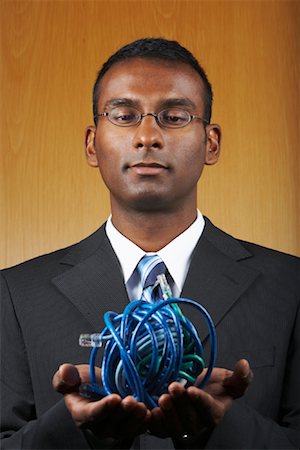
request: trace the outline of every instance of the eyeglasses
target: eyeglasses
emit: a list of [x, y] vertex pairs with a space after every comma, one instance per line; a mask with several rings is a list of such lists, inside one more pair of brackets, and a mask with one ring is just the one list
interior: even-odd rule
[[135, 108], [128, 106], [119, 106], [112, 109], [108, 112], [97, 113], [96, 117], [107, 117], [112, 124], [122, 127], [129, 127], [134, 126], [140, 123], [145, 116], [153, 116], [159, 125], [166, 128], [181, 128], [186, 126], [193, 120], [197, 119], [208, 124], [209, 122], [197, 115], [192, 115], [186, 110], [178, 108], [168, 108], [156, 114], [154, 113], [149, 113], [143, 114]]

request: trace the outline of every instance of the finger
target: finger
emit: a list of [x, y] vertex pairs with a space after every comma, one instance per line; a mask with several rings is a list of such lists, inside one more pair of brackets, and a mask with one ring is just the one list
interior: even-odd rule
[[78, 427], [90, 427], [103, 421], [110, 416], [114, 416], [115, 412], [119, 407], [121, 403], [121, 399], [117, 394], [112, 394], [100, 400], [95, 402], [91, 402], [86, 399], [81, 397], [77, 394], [71, 393], [73, 394], [66, 394], [64, 398], [66, 406], [70, 412], [74, 421]]
[[242, 359], [238, 361], [235, 366], [234, 373], [238, 374], [241, 378], [247, 379], [250, 383], [251, 380], [252, 382], [253, 374], [251, 370], [249, 362], [245, 359]]
[[114, 437], [120, 439], [131, 437], [146, 431], [147, 427], [147, 423], [148, 411], [146, 406], [142, 402], [138, 402], [133, 396], [129, 396], [121, 401], [120, 407], [116, 414], [114, 414], [114, 417], [111, 417], [113, 425], [112, 429]]
[[160, 438], [165, 438], [170, 436], [170, 432], [166, 417], [167, 417], [164, 413], [164, 412], [160, 407], [156, 407], [151, 410], [151, 414], [150, 423], [148, 424], [148, 428], [152, 434]]
[[206, 368], [204, 368], [202, 372], [197, 376], [195, 383], [196, 386], [199, 386], [202, 382], [206, 374], [208, 369]]
[[[212, 372], [208, 381], [205, 387], [204, 386], [204, 390], [209, 391], [211, 390], [211, 385], [215, 386], [217, 384], [222, 385], [223, 381], [225, 378], [229, 378], [233, 373], [233, 371], [228, 369], [215, 367], [212, 371]], [[207, 372], [207, 368], [206, 370], [205, 368], [197, 378], [194, 384], [194, 386], [195, 386], [199, 387], [201, 384]]]
[[[77, 365], [76, 367], [78, 368], [82, 382], [87, 383], [91, 382], [90, 381], [90, 366], [86, 364], [82, 365]], [[95, 367], [94, 370], [95, 370], [95, 374], [96, 382], [100, 385], [102, 386], [102, 383], [101, 370], [99, 367]]]
[[132, 396], [128, 396], [123, 399], [121, 403], [121, 407], [125, 416], [128, 415], [134, 416], [137, 419], [142, 419], [146, 416], [147, 412], [147, 408], [144, 403], [140, 402], [139, 402]]
[[228, 377], [223, 380], [223, 385], [228, 393], [233, 398], [238, 398], [244, 395], [244, 394], [252, 381], [253, 377], [253, 373], [252, 372], [248, 361], [244, 359], [238, 361], [236, 365], [232, 374]]
[[[159, 424], [164, 431], [164, 437], [174, 434], [174, 430], [178, 430], [178, 433], [180, 433], [181, 425], [179, 416], [178, 416], [173, 397], [169, 394], [163, 394], [158, 401], [159, 408], [161, 409], [163, 415], [163, 419], [164, 423]], [[158, 426], [158, 422], [157, 423]]]
[[[82, 365], [77, 365], [75, 366], [78, 371], [79, 372], [82, 383], [89, 383], [90, 381], [90, 366], [86, 364], [80, 364]], [[95, 367], [95, 371], [96, 381], [98, 384], [101, 384], [101, 370], [99, 367]]]
[[232, 401], [231, 397], [224, 398], [222, 402], [216, 400], [209, 394], [203, 390], [199, 389], [195, 387], [189, 387], [187, 390], [188, 395], [195, 408], [197, 412], [198, 418], [198, 423], [202, 423], [204, 425], [209, 427], [214, 426], [220, 423], [225, 413], [231, 405]]
[[58, 370], [54, 375], [52, 381], [53, 388], [58, 392], [65, 394], [69, 392], [76, 391], [81, 382], [81, 378], [77, 369], [74, 365], [66, 363], [60, 366]]
[[179, 383], [176, 382], [171, 384], [168, 389], [173, 401], [174, 408], [178, 424], [176, 428], [173, 427], [173, 430], [177, 430], [177, 435], [188, 434], [195, 434], [198, 430], [198, 421], [197, 412], [193, 404], [190, 399], [185, 387]]
[[173, 401], [173, 400], [170, 394], [162, 394], [158, 401], [158, 405], [164, 412], [168, 413], [174, 408]]

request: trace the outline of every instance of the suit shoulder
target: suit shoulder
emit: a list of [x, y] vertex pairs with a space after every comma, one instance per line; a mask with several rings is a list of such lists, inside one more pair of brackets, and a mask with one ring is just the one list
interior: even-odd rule
[[42, 279], [51, 277], [61, 272], [60, 262], [68, 253], [73, 247], [73, 245], [68, 247], [54, 251], [50, 253], [39, 256], [23, 262], [11, 267], [1, 270], [1, 275], [8, 283], [13, 282], [13, 283], [17, 282], [23, 284], [22, 282], [28, 280], [32, 280], [33, 278], [42, 280]]
[[264, 273], [277, 278], [291, 277], [296, 280], [299, 280], [300, 274], [300, 258], [283, 252], [265, 247], [261, 245], [238, 239], [230, 235], [216, 227], [205, 217], [206, 224], [204, 232], [205, 237], [224, 254], [246, 266], [256, 269]]
[[276, 261], [280, 264], [290, 264], [294, 265], [299, 266], [300, 262], [300, 258], [294, 255], [283, 252], [273, 249], [254, 243], [242, 240], [238, 240], [253, 256], [257, 256], [263, 259], [269, 260]]
[[54, 276], [58, 274], [89, 256], [99, 246], [104, 235], [103, 230], [103, 226], [95, 232], [81, 241], [61, 249], [56, 250], [47, 254], [41, 255], [16, 265], [12, 267], [3, 269], [1, 272], [4, 278], [9, 279], [15, 279], [34, 276], [35, 278], [39, 276]]
[[288, 290], [295, 290], [299, 297], [300, 287], [300, 259], [296, 256], [285, 253], [259, 245], [245, 241], [240, 241], [243, 246], [251, 253], [253, 257], [244, 262], [247, 265], [258, 270], [266, 276], [272, 283], [285, 285]]
[[243, 240], [229, 234], [217, 227], [205, 216], [205, 226], [203, 234], [206, 238], [221, 250], [221, 251], [235, 259], [246, 259], [250, 256], [256, 256], [265, 259], [275, 260], [279, 262], [284, 262], [298, 265], [300, 263], [300, 259], [296, 256], [285, 253], [254, 243]]

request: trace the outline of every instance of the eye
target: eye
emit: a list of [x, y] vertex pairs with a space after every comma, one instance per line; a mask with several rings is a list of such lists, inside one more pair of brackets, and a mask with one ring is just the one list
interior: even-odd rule
[[181, 126], [186, 124], [189, 122], [190, 118], [189, 114], [185, 110], [173, 108], [171, 109], [172, 108], [164, 110], [160, 114], [160, 118], [162, 123], [167, 125], [168, 126]]
[[114, 123], [118, 124], [119, 125], [126, 125], [134, 123], [138, 121], [139, 115], [139, 113], [133, 108], [125, 106], [121, 106], [121, 107], [114, 108], [110, 111], [109, 116], [110, 120]]

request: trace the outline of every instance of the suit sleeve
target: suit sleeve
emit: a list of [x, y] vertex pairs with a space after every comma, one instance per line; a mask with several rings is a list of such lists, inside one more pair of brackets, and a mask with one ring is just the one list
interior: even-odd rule
[[5, 280], [1, 278], [1, 407], [1, 449], [63, 449], [67, 448], [78, 449], [86, 449], [90, 448], [84, 436], [83, 432], [76, 427], [62, 399], [38, 418], [35, 409], [35, 402], [26, 350], [21, 331], [11, 300]]
[[[298, 313], [295, 321], [285, 372], [285, 380], [281, 396], [281, 408], [279, 420], [273, 420], [260, 414], [251, 407], [245, 404], [243, 398], [234, 402], [232, 407], [225, 416], [221, 424], [215, 428], [208, 441], [205, 448], [210, 449], [237, 449], [244, 448], [255, 449], [259, 448], [276, 449], [300, 449], [300, 312], [298, 307]], [[275, 392], [274, 395], [281, 395]]]

